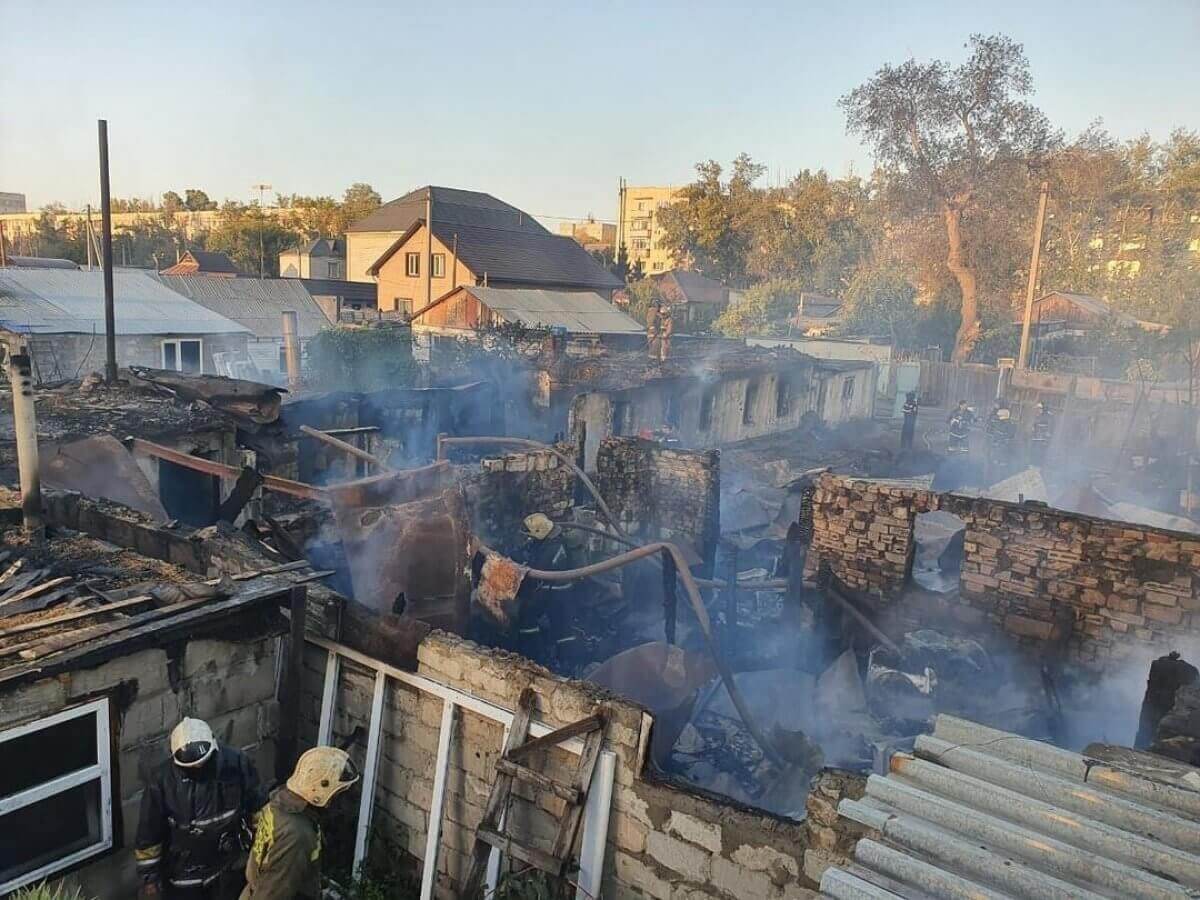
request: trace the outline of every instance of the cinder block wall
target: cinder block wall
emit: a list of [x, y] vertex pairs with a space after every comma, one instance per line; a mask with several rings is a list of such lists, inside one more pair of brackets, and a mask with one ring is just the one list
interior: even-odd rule
[[510, 454], [497, 458], [485, 458], [480, 461], [480, 471], [466, 481], [466, 497], [476, 530], [496, 549], [502, 552], [511, 552], [520, 540], [523, 520], [528, 515], [541, 512], [553, 519], [563, 518], [574, 504], [575, 474], [550, 451], [536, 450]]
[[220, 742], [247, 751], [267, 784], [273, 779], [279, 714], [275, 678], [278, 637], [268, 636], [246, 641], [199, 639], [169, 649], [146, 650], [113, 659], [101, 665], [34, 682], [0, 695], [0, 729], [35, 720], [102, 697], [109, 698], [113, 724], [113, 777], [114, 851], [67, 876], [67, 880], [82, 887], [84, 896], [106, 900], [132, 897], [136, 889], [136, 869], [133, 853], [143, 786], [154, 769], [169, 758], [169, 733], [183, 716], [191, 715], [208, 720]]
[[649, 540], [683, 540], [710, 562], [714, 557], [720, 530], [720, 454], [718, 450], [699, 451], [666, 449], [654, 442], [635, 438], [616, 437], [603, 440], [598, 451], [595, 484], [628, 533]]
[[[1200, 639], [1200, 537], [1037, 506], [909, 489], [827, 475], [821, 477], [814, 505], [814, 538], [807, 568], [811, 574], [823, 560], [846, 585], [873, 596], [879, 608], [909, 624], [938, 622], [938, 626], [995, 636], [1002, 634], [1033, 647], [1059, 643], [1074, 660], [1099, 663], [1145, 651], [1167, 650]], [[942, 599], [935, 611], [923, 597], [902, 598], [913, 548], [913, 526], [916, 515], [936, 508], [960, 516], [966, 525], [960, 594]]]
[[[426, 639], [419, 650], [419, 674], [512, 710], [523, 687], [532, 686], [537, 695], [537, 717], [554, 728], [587, 716], [598, 702], [610, 703], [611, 717], [605, 747], [618, 756], [605, 864], [603, 896], [617, 898], [776, 900], [814, 896], [801, 868], [808, 838], [804, 825], [745, 810], [650, 779], [642, 769], [652, 719], [642, 709], [588, 684], [560, 678], [514, 654], [490, 650], [437, 631]], [[424, 856], [441, 717], [441, 701], [389, 680], [385, 701], [384, 733], [373, 833], [373, 854], [399, 847], [417, 870]], [[501, 725], [464, 710], [455, 729], [439, 863], [439, 896], [454, 897], [466, 872], [474, 833], [495, 777], [495, 765], [503, 742]], [[365, 669], [347, 662], [340, 680], [334, 730], [336, 742], [368, 723], [374, 676]], [[512, 816], [515, 831], [546, 848], [563, 807], [556, 797], [520, 788]], [[326, 658], [325, 651], [310, 646], [306, 659], [303, 731], [311, 742], [315, 738]], [[555, 750], [535, 765], [563, 781], [575, 770], [576, 756]], [[363, 753], [362, 739], [352, 752]]]

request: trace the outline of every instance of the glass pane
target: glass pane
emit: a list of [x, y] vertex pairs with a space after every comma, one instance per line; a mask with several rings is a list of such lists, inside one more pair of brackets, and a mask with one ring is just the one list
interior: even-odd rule
[[180, 371], [189, 374], [198, 374], [201, 370], [201, 341], [179, 341], [181, 362]]
[[163, 368], [170, 371], [178, 371], [177, 350], [177, 346], [173, 343], [163, 343]]
[[102, 835], [100, 815], [100, 783], [98, 779], [0, 817], [0, 882], [5, 882], [100, 842]]
[[7, 796], [68, 773], [97, 764], [96, 719], [94, 712], [0, 743], [0, 796]]

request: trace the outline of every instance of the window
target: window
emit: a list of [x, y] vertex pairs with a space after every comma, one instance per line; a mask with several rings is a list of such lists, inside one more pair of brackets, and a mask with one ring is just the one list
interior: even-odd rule
[[746, 385], [744, 399], [742, 420], [744, 425], [750, 425], [754, 424], [755, 418], [755, 407], [757, 403], [759, 392], [759, 379], [751, 379]]
[[843, 383], [842, 398], [845, 401], [849, 401], [853, 399], [855, 386], [855, 377], [851, 376]]
[[791, 381], [785, 376], [780, 376], [777, 383], [776, 406], [776, 419], [782, 419], [786, 418], [791, 414], [792, 404], [792, 388]]
[[0, 894], [6, 894], [30, 882], [41, 880], [113, 847], [109, 713], [108, 701], [103, 699], [0, 733]]
[[665, 425], [673, 429], [679, 429], [681, 425], [680, 405], [678, 396], [673, 391], [666, 394], [664, 405], [664, 413], [663, 417]]
[[180, 372], [187, 374], [201, 374], [203, 369], [202, 360], [202, 339], [178, 339], [163, 341], [162, 346], [162, 369]]
[[432, 255], [432, 268], [431, 273], [433, 278], [441, 278], [445, 277], [445, 253], [437, 253]]
[[413, 301], [411, 298], [395, 297], [393, 309], [408, 316], [414, 311]]
[[331, 279], [338, 279], [341, 277], [340, 266], [340, 262], [336, 261], [327, 262], [327, 277]]
[[420, 275], [420, 254], [413, 252], [411, 253], [406, 253], [405, 262], [406, 260], [406, 276], [411, 277], [416, 277]]
[[715, 400], [715, 388], [710, 387], [705, 389], [701, 396], [699, 420], [699, 431], [706, 432], [711, 429]]

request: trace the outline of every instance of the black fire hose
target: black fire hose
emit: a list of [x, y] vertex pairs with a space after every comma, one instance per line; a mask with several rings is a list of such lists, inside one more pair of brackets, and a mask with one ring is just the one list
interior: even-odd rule
[[[638, 560], [661, 552], [669, 554], [674, 561], [677, 575], [682, 582], [720, 677], [728, 692], [731, 700], [747, 730], [769, 760], [781, 767], [787, 764], [755, 721], [721, 652], [698, 586], [680, 550], [673, 544], [666, 542], [654, 542], [587, 566], [566, 570], [524, 569], [525, 576], [552, 583], [563, 583], [593, 576], [622, 567]], [[486, 554], [501, 555], [478, 542], [477, 548]]]

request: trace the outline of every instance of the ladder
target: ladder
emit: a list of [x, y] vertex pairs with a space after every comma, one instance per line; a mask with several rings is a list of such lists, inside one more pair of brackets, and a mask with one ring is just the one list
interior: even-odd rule
[[[528, 687], [523, 690], [501, 755], [496, 764], [497, 775], [484, 812], [476, 832], [471, 864], [461, 896], [470, 900], [480, 894], [489, 857], [493, 849], [536, 868], [555, 878], [566, 876], [593, 773], [598, 760], [607, 719], [607, 712], [600, 706], [589, 716], [533, 740], [527, 740], [533, 711], [534, 691]], [[515, 780], [556, 795], [566, 804], [552, 848], [548, 851], [525, 844], [503, 830]], [[522, 764], [535, 752], [556, 746], [570, 739], [587, 735], [575, 774], [569, 784], [553, 779]]]

